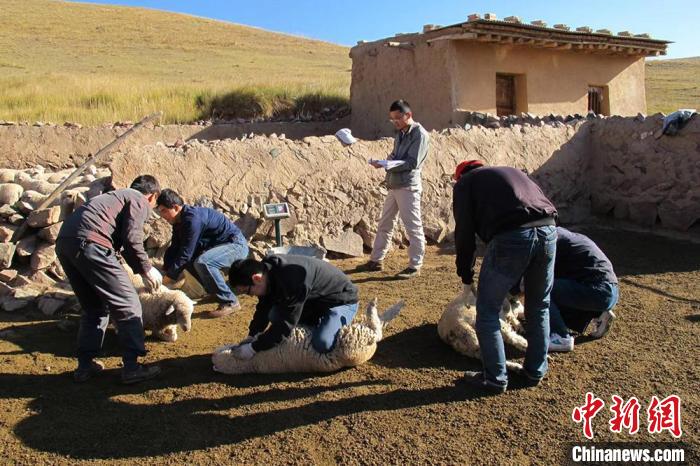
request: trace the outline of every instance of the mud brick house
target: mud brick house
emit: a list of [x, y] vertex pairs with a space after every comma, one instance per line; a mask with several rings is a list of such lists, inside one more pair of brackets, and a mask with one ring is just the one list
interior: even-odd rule
[[425, 25], [422, 33], [398, 34], [392, 37], [371, 42], [360, 41], [350, 52], [352, 63], [351, 105], [353, 133], [366, 138], [391, 134], [392, 128], [386, 117], [388, 107], [393, 100], [403, 97], [410, 102], [418, 120], [429, 129], [437, 129], [465, 123], [465, 112], [483, 112], [500, 116], [525, 113], [540, 115], [555, 114], [585, 114], [590, 111], [606, 115], [633, 115], [646, 112], [644, 59], [648, 56], [665, 55], [668, 42], [652, 39], [646, 34], [634, 35], [626, 31], [615, 34], [608, 30], [593, 31], [588, 27], [579, 27], [574, 30], [560, 23], [549, 28], [542, 20], [525, 24], [515, 16], [499, 21], [490, 13], [483, 17], [471, 14], [466, 22], [444, 27]]

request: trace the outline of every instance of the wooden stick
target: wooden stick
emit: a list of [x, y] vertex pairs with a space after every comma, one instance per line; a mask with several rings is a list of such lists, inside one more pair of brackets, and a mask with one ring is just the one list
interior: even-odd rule
[[[101, 156], [108, 153], [120, 143], [137, 130], [147, 123], [162, 116], [162, 112], [156, 112], [144, 118], [114, 140], [102, 148], [94, 155], [87, 160], [80, 166], [53, 191], [35, 210], [40, 210], [49, 206], [64, 189], [90, 165], [94, 163]], [[11, 242], [15, 243], [21, 239], [28, 226], [28, 216], [12, 236]]]

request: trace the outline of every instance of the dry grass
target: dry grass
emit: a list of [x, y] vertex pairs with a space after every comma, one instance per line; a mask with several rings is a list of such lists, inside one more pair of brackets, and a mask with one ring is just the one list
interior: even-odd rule
[[231, 95], [246, 94], [252, 88], [265, 117], [286, 101], [288, 108], [294, 108], [298, 99], [308, 100], [320, 95], [332, 102], [348, 101], [351, 64], [347, 48], [327, 43], [273, 33], [257, 29], [182, 15], [142, 9], [37, 0], [0, 0], [0, 118], [11, 120], [75, 121], [88, 124], [119, 120], [134, 120], [154, 110], [163, 110], [166, 122], [185, 122], [208, 116], [212, 103]]
[[[347, 48], [323, 42], [273, 33], [253, 28], [182, 15], [142, 9], [40, 0], [0, 0], [0, 119], [19, 121], [72, 121], [88, 124], [137, 119], [156, 110], [163, 110], [165, 123], [187, 122], [212, 116], [225, 118], [288, 115], [348, 102], [351, 64]], [[682, 107], [700, 107], [700, 58], [654, 61], [647, 64], [648, 113], [669, 112]]]
[[669, 113], [680, 108], [693, 108], [700, 109], [700, 57], [680, 59], [649, 61], [646, 66], [646, 89], [648, 114], [659, 112]]

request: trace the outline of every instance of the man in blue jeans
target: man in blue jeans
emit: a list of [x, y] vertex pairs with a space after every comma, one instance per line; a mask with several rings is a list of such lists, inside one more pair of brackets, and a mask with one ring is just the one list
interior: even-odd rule
[[592, 321], [594, 327], [591, 332], [591, 337], [602, 338], [608, 331], [613, 321], [616, 317], [612, 310], [618, 300], [619, 295], [617, 278], [610, 260], [591, 239], [584, 235], [572, 232], [562, 227], [557, 227], [557, 247], [554, 276], [554, 285], [551, 293], [550, 314], [551, 329], [549, 351], [572, 352], [574, 345], [574, 338], [570, 334], [569, 328], [582, 333]]
[[212, 317], [223, 317], [231, 314], [241, 308], [237, 298], [228, 286], [221, 270], [228, 267], [237, 260], [247, 258], [249, 250], [246, 239], [239, 228], [219, 211], [209, 208], [186, 205], [181, 197], [172, 189], [164, 189], [160, 194], [157, 201], [159, 215], [173, 226], [173, 232], [171, 244], [165, 253], [164, 262], [165, 273], [164, 284], [171, 284], [178, 280], [185, 268], [196, 277], [208, 293], [215, 295], [219, 305], [217, 309], [208, 313]]
[[301, 324], [313, 327], [312, 347], [321, 354], [333, 350], [337, 333], [342, 326], [350, 325], [358, 309], [357, 288], [343, 272], [329, 263], [315, 258], [289, 255], [279, 256], [271, 255], [260, 261], [250, 259], [233, 263], [229, 273], [229, 283], [239, 293], [245, 293], [259, 298], [253, 318], [249, 326], [249, 334], [232, 352], [238, 359], [250, 359], [258, 352], [273, 348], [290, 335], [294, 327]]
[[556, 209], [532, 180], [520, 170], [509, 167], [484, 167], [482, 162], [473, 160], [459, 163], [453, 176], [456, 181], [453, 191], [453, 211], [456, 222], [455, 235], [457, 274], [461, 277], [466, 293], [474, 293], [473, 274], [475, 255], [475, 234], [488, 244], [481, 267], [476, 305], [477, 311], [475, 327], [480, 346], [483, 372], [466, 371], [465, 382], [486, 392], [497, 394], [505, 391], [508, 383], [504, 345], [500, 329], [499, 312], [510, 289], [521, 277], [525, 277], [525, 304], [527, 349], [522, 373], [528, 386], [537, 385], [547, 371], [547, 355], [549, 332], [549, 302], [553, 279], [556, 244], [556, 231], [555, 227]]

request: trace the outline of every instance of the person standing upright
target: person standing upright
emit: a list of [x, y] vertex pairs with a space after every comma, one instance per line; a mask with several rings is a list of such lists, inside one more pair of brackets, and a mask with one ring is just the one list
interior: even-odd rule
[[[390, 105], [389, 117], [397, 132], [394, 143], [394, 149], [387, 159], [393, 161], [402, 161], [403, 163], [387, 169], [385, 181], [389, 191], [384, 202], [370, 259], [361, 269], [372, 271], [379, 271], [383, 269], [383, 261], [390, 247], [398, 215], [405, 226], [409, 241], [409, 262], [407, 267], [396, 276], [403, 278], [411, 278], [419, 275], [425, 252], [425, 238], [421, 216], [421, 196], [422, 192], [421, 169], [429, 150], [429, 134], [420, 123], [413, 120], [413, 113], [408, 103], [403, 100], [397, 100]], [[378, 162], [370, 162], [376, 168], [383, 168]]]

